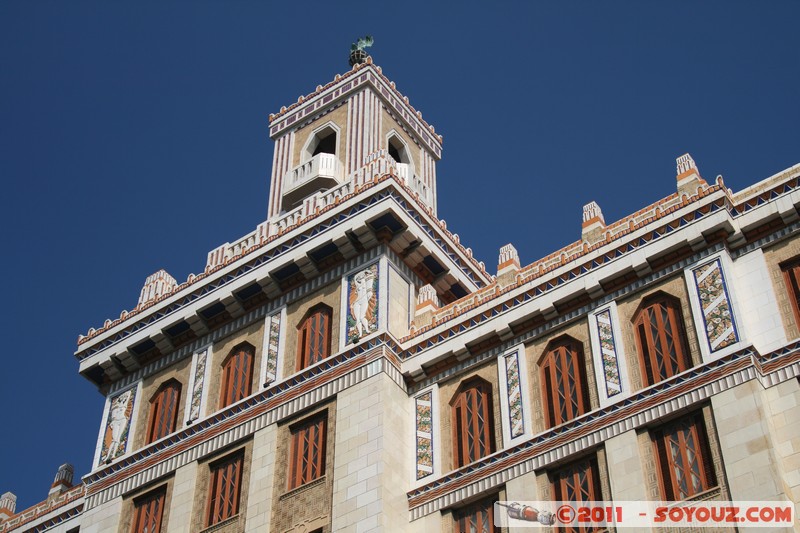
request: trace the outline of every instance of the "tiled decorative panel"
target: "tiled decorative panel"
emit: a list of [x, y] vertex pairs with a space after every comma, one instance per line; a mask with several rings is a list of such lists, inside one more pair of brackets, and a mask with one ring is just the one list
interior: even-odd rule
[[616, 344], [613, 331], [611, 313], [610, 308], [594, 315], [596, 321], [599, 338], [603, 371], [607, 397], [611, 397], [621, 392], [622, 389]]
[[191, 421], [198, 419], [201, 414], [201, 408], [208, 355], [208, 349], [205, 349], [196, 354], [195, 372], [193, 378], [193, 383], [190, 410], [188, 420]]
[[415, 398], [416, 426], [416, 478], [421, 479], [433, 473], [432, 405], [432, 392], [429, 391]]
[[279, 312], [269, 316], [267, 323], [268, 331], [267, 335], [266, 358], [266, 371], [265, 386], [275, 381], [277, 374], [277, 362], [280, 339], [281, 313]]
[[738, 334], [731, 309], [731, 305], [720, 260], [715, 260], [692, 270], [702, 311], [706, 335], [711, 351], [716, 351], [738, 342]]
[[521, 395], [520, 374], [519, 368], [518, 353], [516, 352], [504, 356], [506, 375], [506, 391], [508, 400], [509, 412], [508, 411], [510, 434], [511, 438], [515, 438], [520, 436], [524, 433], [523, 404]]
[[125, 391], [110, 400], [109, 410], [102, 442], [99, 464], [110, 462], [125, 454], [127, 446], [136, 394], [136, 388]]
[[378, 310], [378, 287], [379, 283], [378, 264], [376, 263], [350, 275], [347, 279], [347, 306], [346, 329], [346, 344], [357, 342], [360, 338], [376, 331], [379, 323]]

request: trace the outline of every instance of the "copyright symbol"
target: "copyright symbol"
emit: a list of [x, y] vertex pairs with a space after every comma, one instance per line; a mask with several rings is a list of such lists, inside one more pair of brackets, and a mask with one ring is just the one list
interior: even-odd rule
[[575, 518], [576, 512], [572, 506], [566, 504], [559, 507], [556, 512], [556, 515], [559, 521], [564, 524], [570, 524]]

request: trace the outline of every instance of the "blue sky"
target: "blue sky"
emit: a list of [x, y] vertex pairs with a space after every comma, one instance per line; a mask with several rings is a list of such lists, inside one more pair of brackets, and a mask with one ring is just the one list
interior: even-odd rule
[[163, 267], [180, 281], [203, 270], [207, 252], [254, 229], [265, 217], [273, 145], [267, 135], [267, 116], [347, 70], [349, 43], [368, 32], [376, 38], [370, 54], [444, 139], [443, 159], [438, 166], [439, 215], [493, 272], [499, 247], [511, 241], [525, 265], [579, 238], [582, 205], [595, 199], [609, 223], [675, 191], [675, 157], [689, 151], [708, 180], [720, 174], [734, 191], [800, 162], [800, 49], [795, 38], [800, 2], [466, 2], [462, 3], [372, 2], [135, 2], [42, 2], [7, 0], [0, 4], [0, 205], [5, 304], [2, 311], [0, 489], [18, 494], [18, 510], [43, 500], [59, 464], [72, 461], [81, 476], [89, 471], [104, 401], [91, 384], [79, 376], [73, 354], [77, 335], [134, 306], [145, 277]]

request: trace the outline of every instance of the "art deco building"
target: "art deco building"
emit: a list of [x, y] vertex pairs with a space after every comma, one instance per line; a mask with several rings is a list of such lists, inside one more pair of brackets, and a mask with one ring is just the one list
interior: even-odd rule
[[596, 203], [588, 204], [574, 228], [578, 240], [525, 267], [511, 244], [500, 249], [497, 267], [487, 270], [437, 216], [436, 165], [442, 155], [442, 139], [370, 58], [270, 117], [269, 130], [275, 145], [267, 219], [250, 233], [211, 251], [203, 272], [180, 283], [163, 270], [147, 278], [135, 308], [78, 338], [80, 373], [106, 395], [91, 471], [73, 486], [70, 466], [61, 468], [46, 502], [15, 514], [13, 493], [0, 498], [0, 532], [444, 532], [491, 532], [494, 500], [800, 500], [800, 215], [800, 164], [735, 193], [720, 178], [706, 182], [689, 154], [677, 158], [676, 193], [609, 224]]

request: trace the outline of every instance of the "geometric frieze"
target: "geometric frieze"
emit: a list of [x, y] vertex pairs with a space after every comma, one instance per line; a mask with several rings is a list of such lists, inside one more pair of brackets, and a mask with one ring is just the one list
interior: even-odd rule
[[263, 385], [266, 386], [275, 381], [277, 377], [277, 366], [278, 352], [280, 344], [281, 316], [280, 311], [268, 317], [267, 322], [267, 332], [265, 372], [265, 379]]
[[738, 342], [739, 338], [738, 333], [733, 316], [731, 303], [722, 269], [721, 260], [718, 258], [713, 261], [692, 269], [693, 278], [696, 287], [702, 314], [705, 334], [712, 353]]
[[416, 440], [416, 479], [419, 480], [433, 473], [433, 464], [432, 411], [432, 390], [415, 397]]
[[512, 439], [523, 435], [524, 431], [523, 401], [521, 390], [520, 374], [518, 352], [516, 351], [512, 353], [504, 356], [506, 378], [505, 381], [508, 404], [508, 412], [510, 435]]
[[622, 387], [617, 349], [617, 344], [613, 332], [611, 312], [610, 309], [606, 309], [594, 315], [598, 333], [601, 356], [603, 374], [607, 397], [611, 397], [623, 391]]
[[205, 348], [195, 354], [194, 371], [192, 378], [191, 400], [187, 422], [191, 422], [200, 418], [203, 400], [203, 395], [205, 387], [205, 379], [208, 362], [208, 348]]

